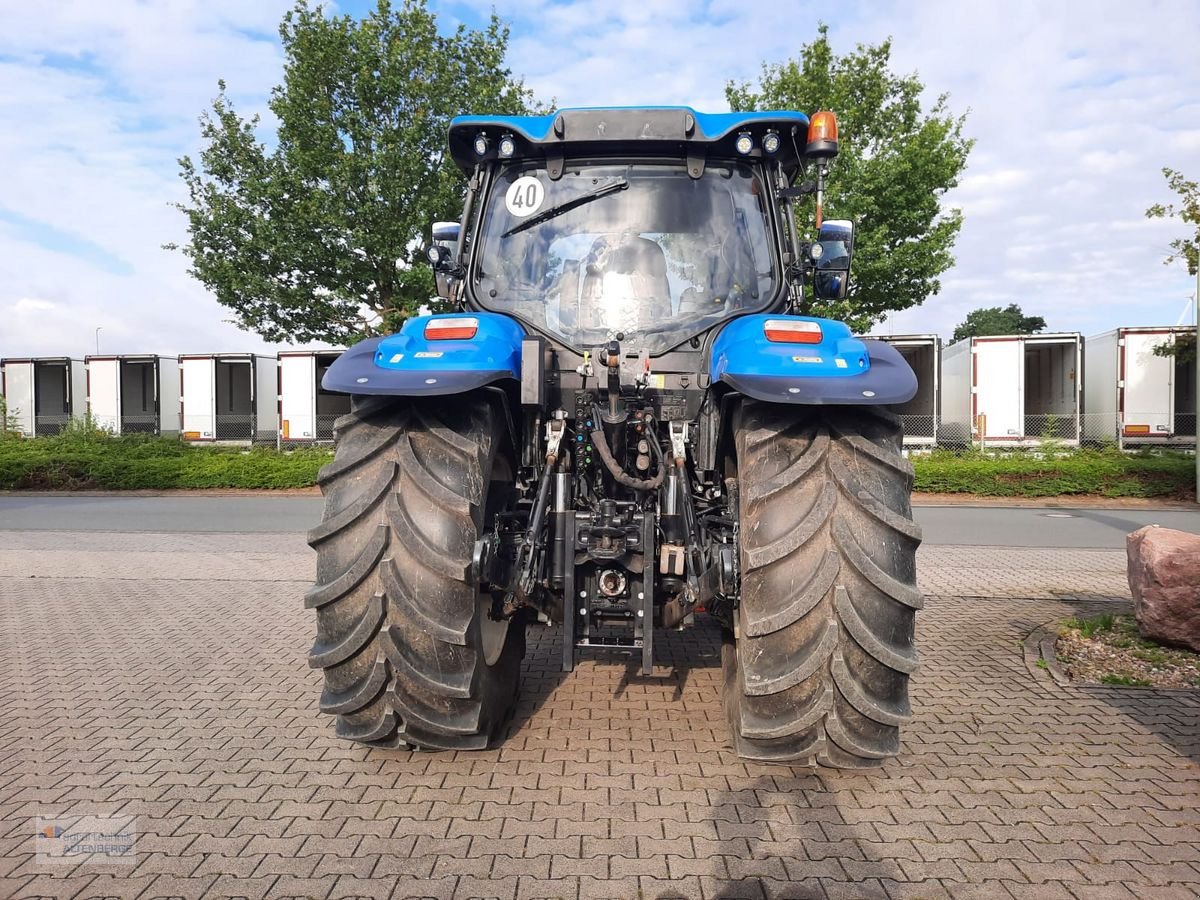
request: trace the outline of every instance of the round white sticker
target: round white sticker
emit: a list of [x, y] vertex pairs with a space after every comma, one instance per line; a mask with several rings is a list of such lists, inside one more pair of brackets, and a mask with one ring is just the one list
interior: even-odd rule
[[505, 198], [506, 208], [511, 215], [521, 218], [531, 215], [539, 209], [544, 199], [545, 193], [545, 188], [535, 176], [521, 176], [508, 188]]

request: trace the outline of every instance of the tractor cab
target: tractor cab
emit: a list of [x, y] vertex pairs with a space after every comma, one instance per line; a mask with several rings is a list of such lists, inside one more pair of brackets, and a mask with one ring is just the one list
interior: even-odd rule
[[458, 260], [465, 304], [514, 317], [529, 328], [581, 353], [621, 336], [623, 348], [655, 357], [735, 316], [779, 307], [787, 302], [791, 235], [775, 195], [800, 169], [799, 147], [807, 141], [808, 118], [800, 113], [703, 115], [684, 108], [631, 110], [567, 110], [543, 117], [459, 117], [449, 129], [452, 157], [473, 180], [473, 200]]

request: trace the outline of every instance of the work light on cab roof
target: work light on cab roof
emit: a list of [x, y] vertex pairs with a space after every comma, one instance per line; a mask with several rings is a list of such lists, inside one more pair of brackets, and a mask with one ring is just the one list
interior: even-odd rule
[[836, 153], [836, 123], [831, 112], [821, 113], [815, 132], [807, 114], [791, 111], [705, 114], [683, 106], [639, 109], [566, 109], [544, 115], [520, 116], [459, 116], [450, 126], [451, 156], [468, 175], [479, 165], [500, 160], [519, 160], [557, 155], [559, 151], [610, 150], [620, 142], [634, 142], [654, 154], [666, 144], [708, 157], [731, 151], [735, 156], [778, 159], [790, 176], [802, 169], [805, 163], [830, 158]]
[[[509, 720], [528, 628], [556, 626], [564, 671], [584, 652], [635, 653], [646, 676], [654, 673], [656, 629], [681, 629], [705, 620], [724, 631], [722, 697], [737, 753], [758, 761], [873, 767], [900, 750], [899, 726], [911, 716], [906, 679], [918, 662], [913, 644], [918, 530], [911, 521], [909, 468], [901, 456], [898, 419], [877, 407], [904, 403], [916, 394], [916, 378], [896, 348], [854, 336], [843, 322], [808, 315], [815, 305], [846, 299], [854, 250], [854, 223], [823, 219], [823, 186], [839, 144], [833, 112], [764, 111], [706, 114], [687, 107], [568, 109], [535, 116], [462, 115], [449, 125], [449, 154], [467, 179], [461, 221], [433, 223], [428, 250], [444, 311], [406, 319], [398, 333], [364, 340], [341, 356], [321, 382], [327, 390], [358, 395], [351, 414], [339, 420], [337, 458], [322, 474], [326, 521], [311, 533], [319, 582], [305, 598], [318, 622], [310, 663], [326, 671], [321, 708], [338, 719], [337, 734], [373, 746], [483, 750]], [[817, 228], [798, 220], [799, 200], [814, 203]]]

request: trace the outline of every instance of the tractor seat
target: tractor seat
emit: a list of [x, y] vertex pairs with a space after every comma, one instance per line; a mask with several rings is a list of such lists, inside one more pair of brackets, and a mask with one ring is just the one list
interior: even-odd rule
[[584, 273], [579, 302], [579, 324], [586, 329], [630, 329], [661, 321], [673, 315], [665, 253], [655, 241], [635, 236], [604, 236], [594, 242], [584, 262]]

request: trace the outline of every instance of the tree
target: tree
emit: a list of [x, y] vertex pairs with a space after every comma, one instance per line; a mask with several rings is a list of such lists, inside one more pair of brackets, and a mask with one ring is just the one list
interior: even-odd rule
[[303, 0], [282, 19], [280, 32], [285, 58], [283, 83], [273, 90], [268, 106], [278, 121], [277, 142], [271, 149], [258, 137], [259, 117], [240, 118], [220, 81], [219, 94], [200, 121], [205, 145], [198, 163], [186, 156], [179, 161], [191, 202], [178, 206], [187, 216], [190, 242], [181, 249], [191, 260], [190, 272], [235, 314], [237, 324], [271, 341], [320, 341], [346, 344], [381, 330], [392, 330], [435, 292], [433, 275], [421, 258], [424, 240], [432, 221], [459, 217], [464, 181], [445, 151], [448, 122], [454, 115], [475, 109], [504, 114], [525, 113], [532, 97], [503, 63], [509, 32], [494, 15], [483, 31], [461, 27], [445, 36], [424, 0], [406, 0], [396, 9], [386, 0], [359, 22], [347, 15], [329, 18]]
[[1164, 264], [1169, 265], [1179, 260], [1184, 261], [1190, 274], [1196, 275], [1200, 266], [1200, 184], [1185, 179], [1181, 172], [1165, 167], [1163, 173], [1171, 190], [1180, 195], [1180, 204], [1154, 204], [1145, 211], [1148, 218], [1179, 218], [1195, 232], [1191, 236], [1174, 239], [1169, 245], [1172, 251], [1164, 260]]
[[10, 411], [5, 397], [0, 395], [0, 440], [23, 437], [19, 420], [19, 410], [15, 408]]
[[[1171, 190], [1180, 195], [1180, 204], [1154, 204], [1145, 212], [1148, 218], [1180, 218], [1186, 225], [1195, 230], [1193, 235], [1175, 239], [1170, 244], [1171, 252], [1163, 262], [1168, 265], [1180, 260], [1184, 262], [1189, 273], [1195, 276], [1200, 268], [1200, 184], [1185, 179], [1181, 172], [1165, 167], [1162, 172]], [[1180, 363], [1197, 359], [1196, 335], [1180, 335], [1175, 342], [1158, 345], [1154, 349], [1155, 354], [1161, 356], [1175, 356]]]
[[1153, 354], [1162, 357], [1175, 357], [1178, 363], [1194, 362], [1197, 358], [1196, 345], [1196, 337], [1194, 333], [1183, 333], [1176, 335], [1174, 342], [1166, 342], [1154, 346]]
[[996, 307], [977, 309], [968, 314], [965, 320], [954, 331], [951, 343], [970, 337], [997, 335], [1031, 334], [1044, 330], [1046, 326], [1044, 318], [1040, 316], [1024, 316], [1019, 305], [1014, 303], [1004, 308]]
[[[926, 113], [920, 99], [924, 86], [915, 74], [898, 76], [889, 71], [891, 40], [872, 46], [859, 44], [853, 53], [836, 56], [829, 43], [827, 26], [820, 24], [816, 40], [800, 48], [798, 59], [764, 67], [757, 90], [746, 84], [728, 83], [725, 94], [732, 110], [787, 108], [806, 110], [833, 109], [839, 118], [840, 153], [830, 167], [825, 199], [826, 217], [851, 219], [856, 225], [854, 272], [846, 300], [812, 302], [807, 311], [847, 321], [853, 328], [864, 331], [891, 311], [917, 306], [940, 289], [938, 276], [953, 265], [952, 248], [963, 221], [959, 209], [943, 210], [941, 202], [945, 192], [956, 185], [973, 142], [961, 136], [966, 116], [955, 117], [948, 111], [946, 94], [939, 95]], [[813, 204], [801, 204], [797, 214], [803, 231], [814, 222]]]

